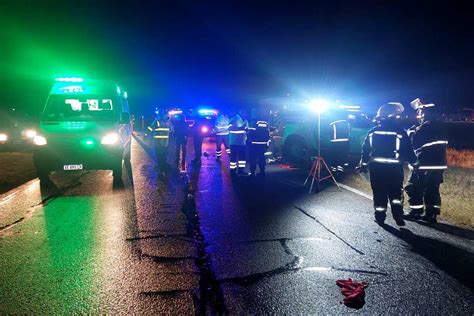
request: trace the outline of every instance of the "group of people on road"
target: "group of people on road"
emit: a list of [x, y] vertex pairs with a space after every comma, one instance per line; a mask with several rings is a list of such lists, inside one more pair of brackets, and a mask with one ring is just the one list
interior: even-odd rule
[[[270, 134], [268, 122], [263, 120], [256, 120], [250, 125], [247, 120], [242, 118], [240, 114], [236, 114], [231, 118], [224, 114], [222, 114], [217, 118], [214, 130], [216, 137], [216, 156], [218, 161], [221, 161], [222, 153], [222, 145], [224, 145], [226, 151], [230, 156], [230, 171], [231, 175], [249, 175], [245, 170], [248, 156], [250, 168], [250, 175], [254, 175], [265, 176], [266, 155], [270, 142]], [[257, 165], [259, 168], [259, 173], [256, 175]]]
[[[369, 131], [362, 148], [362, 156], [358, 170], [363, 173], [370, 171], [370, 180], [372, 189], [375, 212], [375, 220], [382, 225], [386, 219], [387, 205], [390, 204], [392, 215], [398, 226], [405, 225], [404, 218], [421, 219], [431, 223], [435, 223], [440, 212], [441, 204], [441, 199], [439, 191], [440, 185], [443, 181], [443, 173], [447, 169], [446, 150], [448, 142], [446, 133], [441, 125], [435, 120], [434, 115], [430, 110], [433, 104], [424, 104], [417, 98], [410, 103], [416, 111], [420, 123], [405, 131], [399, 122], [400, 115], [404, 110], [403, 104], [396, 102], [392, 102], [382, 105], [379, 109], [375, 118], [377, 125]], [[410, 212], [404, 215], [403, 204], [403, 196], [404, 188], [409, 198]], [[403, 164], [406, 160], [409, 164], [410, 171], [409, 180], [403, 188], [404, 176]]]
[[[447, 136], [441, 125], [435, 120], [431, 110], [432, 104], [424, 104], [417, 98], [410, 104], [417, 112], [419, 123], [406, 131], [402, 127], [399, 119], [404, 109], [403, 104], [396, 102], [390, 102], [380, 107], [375, 118], [376, 126], [369, 131], [362, 147], [362, 156], [358, 169], [362, 173], [370, 171], [370, 181], [373, 193], [375, 220], [380, 224], [384, 223], [389, 203], [394, 220], [399, 226], [405, 225], [404, 218], [422, 219], [432, 223], [436, 222], [441, 208], [440, 185], [443, 181], [443, 174], [447, 167], [446, 156]], [[212, 131], [215, 136], [216, 150], [216, 161], [221, 162], [224, 150], [230, 156], [229, 169], [232, 176], [242, 175], [265, 175], [266, 156], [271, 140], [268, 121], [255, 119], [251, 124], [238, 113], [230, 117], [226, 114], [220, 114], [216, 119]], [[185, 169], [187, 136], [192, 135], [195, 154], [192, 163], [200, 163], [202, 154], [201, 146], [204, 139], [199, 120], [190, 127], [183, 113], [175, 114], [170, 122], [168, 112], [160, 111], [148, 129], [152, 136], [157, 159], [157, 168], [163, 175], [168, 169], [167, 160], [170, 134], [174, 135], [176, 165], [181, 164], [181, 170]], [[408, 195], [410, 211], [404, 215], [403, 204], [404, 189]], [[404, 162], [408, 162], [410, 170], [409, 180], [404, 188]], [[250, 174], [245, 171], [248, 161], [250, 168]], [[256, 174], [257, 165], [261, 171]]]
[[[220, 114], [215, 121], [215, 125], [212, 130], [216, 143], [216, 159], [219, 163], [223, 155], [222, 146], [230, 157], [230, 175], [265, 175], [266, 155], [270, 141], [270, 135], [268, 123], [263, 120], [256, 120], [251, 125], [238, 113], [229, 118], [227, 114]], [[197, 164], [201, 162], [203, 138], [202, 123], [195, 119], [191, 127], [182, 112], [174, 113], [171, 121], [168, 112], [164, 110], [158, 110], [155, 118], [147, 128], [147, 135], [151, 136], [157, 159], [156, 169], [163, 176], [169, 168], [167, 161], [171, 135], [174, 139], [176, 163], [183, 171], [185, 168], [187, 139], [189, 135], [193, 138], [195, 157], [191, 162]], [[248, 159], [250, 167], [250, 174], [245, 172]], [[258, 165], [260, 173], [255, 173]]]

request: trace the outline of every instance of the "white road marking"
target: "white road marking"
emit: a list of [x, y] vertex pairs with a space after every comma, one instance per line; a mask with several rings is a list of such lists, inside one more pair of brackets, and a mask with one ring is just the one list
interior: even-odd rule
[[339, 183], [339, 186], [347, 190], [357, 194], [366, 198], [370, 200], [373, 200], [372, 196], [368, 194], [356, 189], [346, 185]]
[[6, 196], [0, 199], [0, 205], [1, 205], [9, 201], [15, 196], [23, 191], [31, 190], [31, 188], [34, 188], [35, 183], [40, 181], [37, 178], [32, 180], [31, 180], [17, 187], [6, 193]]

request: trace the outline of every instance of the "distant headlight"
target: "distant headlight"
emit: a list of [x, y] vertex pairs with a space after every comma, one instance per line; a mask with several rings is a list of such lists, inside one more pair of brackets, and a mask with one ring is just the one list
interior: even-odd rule
[[115, 144], [119, 141], [119, 137], [117, 133], [110, 133], [101, 138], [101, 143], [105, 145], [111, 145]]
[[40, 135], [35, 135], [33, 138], [33, 143], [38, 146], [43, 146], [47, 144], [47, 139], [44, 137]]
[[25, 131], [25, 133], [26, 137], [30, 138], [34, 138], [37, 134], [37, 132], [35, 130], [29, 129]]
[[8, 140], [8, 138], [7, 134], [1, 133], [0, 134], [0, 142], [4, 142]]

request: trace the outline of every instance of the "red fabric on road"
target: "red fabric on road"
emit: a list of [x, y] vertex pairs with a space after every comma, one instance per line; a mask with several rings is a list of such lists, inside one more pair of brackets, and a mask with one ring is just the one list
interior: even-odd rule
[[340, 288], [341, 292], [344, 296], [344, 304], [349, 307], [358, 309], [363, 307], [365, 303], [365, 291], [364, 289], [368, 286], [368, 282], [364, 281], [359, 283], [360, 282], [353, 282], [351, 278], [345, 280], [337, 280], [336, 283]]

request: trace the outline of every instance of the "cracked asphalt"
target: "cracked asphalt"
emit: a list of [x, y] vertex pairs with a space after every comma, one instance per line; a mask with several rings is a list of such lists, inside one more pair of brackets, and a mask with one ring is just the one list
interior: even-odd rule
[[[153, 154], [142, 141], [133, 141], [132, 165], [124, 173], [124, 186], [113, 188], [111, 171], [103, 171], [52, 175], [56, 188], [43, 188], [36, 179], [0, 196], [0, 313], [42, 314], [79, 313], [197, 314], [214, 313], [342, 314], [347, 313], [392, 314], [474, 314], [474, 241], [473, 232], [443, 224], [432, 225], [410, 222], [404, 228], [398, 228], [390, 217], [382, 228], [373, 221], [371, 200], [352, 192], [327, 185], [320, 193], [309, 195], [303, 185], [306, 172], [276, 164], [269, 166], [266, 179], [234, 178], [229, 177], [227, 156], [218, 164], [213, 156], [215, 144], [205, 144], [205, 150], [211, 155], [199, 165], [188, 164], [186, 173], [175, 172], [166, 179], [159, 178], [154, 169]], [[343, 278], [368, 281], [365, 306], [359, 310], [351, 309], [342, 304], [343, 297], [334, 281]], [[191, 149], [188, 159], [194, 158]]]

